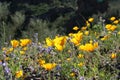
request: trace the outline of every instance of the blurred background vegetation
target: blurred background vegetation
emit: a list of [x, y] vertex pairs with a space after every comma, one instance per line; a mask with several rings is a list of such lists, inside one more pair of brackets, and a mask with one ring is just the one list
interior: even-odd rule
[[40, 41], [49, 36], [51, 37], [56, 35], [58, 34], [62, 35], [72, 32], [72, 27], [76, 26], [81, 27], [83, 26], [86, 19], [92, 16], [95, 18], [97, 18], [101, 16], [105, 18], [112, 16], [120, 17], [120, 5], [119, 7], [120, 0], [0, 0], [0, 43], [1, 45], [5, 43], [3, 42], [7, 42], [12, 39], [25, 38], [33, 38], [33, 39], [37, 36]]

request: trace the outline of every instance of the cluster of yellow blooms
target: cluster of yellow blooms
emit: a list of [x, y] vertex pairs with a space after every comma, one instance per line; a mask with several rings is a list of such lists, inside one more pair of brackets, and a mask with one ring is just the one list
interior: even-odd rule
[[3, 50], [1, 51], [3, 51], [7, 54], [8, 54], [14, 50], [14, 48], [9, 48], [9, 49], [5, 47], [1, 49]]
[[79, 48], [81, 50], [91, 52], [95, 50], [98, 46], [98, 42], [94, 42], [96, 43], [87, 43], [84, 45], [80, 45]]
[[57, 49], [58, 51], [62, 51], [65, 46], [65, 45], [67, 38], [66, 36], [59, 36], [61, 37], [57, 36], [56, 36], [54, 40], [53, 38], [53, 40], [48, 37], [47, 39], [46, 37], [46, 42], [47, 46], [54, 46], [56, 50]]
[[13, 48], [15, 48], [19, 46], [20, 45], [22, 47], [24, 47], [31, 43], [31, 40], [29, 39], [20, 39], [20, 43], [18, 40], [11, 40], [11, 44]]
[[79, 33], [74, 33], [70, 35], [71, 39], [70, 41], [76, 45], [76, 46], [79, 45], [81, 40], [82, 40], [83, 34], [82, 32], [77, 32]]
[[[61, 37], [57, 36], [56, 36], [54, 40], [53, 38], [53, 40], [48, 37], [47, 39], [46, 37], [46, 42], [47, 46], [54, 46], [55, 48], [56, 49], [60, 51], [62, 51], [63, 50], [65, 46], [66, 40], [68, 37], [64, 36], [59, 36]], [[76, 46], [80, 45], [80, 43], [83, 37], [83, 32], [79, 31], [76, 33], [69, 33], [70, 42], [71, 42]], [[86, 21], [86, 25], [85, 29], [90, 26], [90, 23], [94, 21], [94, 18], [90, 18]], [[77, 30], [75, 31], [79, 30], [78, 26], [74, 26], [73, 29], [73, 30]], [[84, 34], [87, 35], [89, 34], [89, 31], [85, 31]]]
[[114, 31], [117, 27], [118, 22], [119, 24], [119, 20], [116, 19], [116, 17], [112, 17], [111, 16], [110, 21], [112, 21], [112, 24], [106, 24], [105, 28], [109, 31]]
[[19, 46], [19, 41], [17, 40], [11, 40], [11, 44], [13, 48], [15, 48]]
[[90, 26], [90, 22], [91, 24], [94, 20], [94, 18], [90, 17], [92, 18], [89, 18], [86, 22], [86, 26], [89, 27]]
[[[86, 22], [85, 26], [82, 27], [81, 30], [86, 30], [88, 26], [89, 28], [90, 26], [90, 22], [91, 24], [94, 20], [94, 18], [90, 17], [92, 18], [89, 18]], [[73, 29], [73, 30], [77, 30], [75, 31], [79, 30], [78, 26], [74, 26]]]
[[108, 24], [106, 24], [105, 28], [109, 31], [113, 31], [118, 27], [116, 25]]
[[51, 70], [56, 67], [57, 64], [55, 63], [46, 63], [40, 66], [44, 68], [44, 69], [49, 71], [50, 70]]
[[38, 60], [39, 65], [44, 68], [44, 69], [49, 71], [56, 67], [57, 64], [55, 63], [46, 63], [45, 60], [39, 59], [41, 60]]
[[21, 49], [20, 54], [25, 54], [25, 52], [27, 49], [27, 45], [31, 44], [32, 41], [29, 39], [20, 39], [20, 41], [16, 40], [11, 40], [12, 49], [11, 47], [9, 50], [10, 51], [6, 53], [8, 53], [13, 51], [15, 47], [16, 48], [20, 46], [21, 48], [22, 46], [22, 51]]
[[110, 18], [110, 19], [113, 23], [114, 24], [118, 24], [119, 22], [119, 20], [115, 19], [117, 18], [113, 16], [113, 17]]
[[31, 43], [31, 40], [29, 39], [20, 39], [20, 46], [24, 47]]

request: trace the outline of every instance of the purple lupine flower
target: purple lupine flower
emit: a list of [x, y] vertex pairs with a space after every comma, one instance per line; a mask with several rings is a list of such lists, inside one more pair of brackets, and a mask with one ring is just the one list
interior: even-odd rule
[[6, 65], [6, 63], [1, 64], [5, 67]]
[[56, 70], [61, 70], [61, 66], [59, 65], [57, 65], [56, 68]]
[[11, 74], [10, 70], [7, 65], [7, 63], [3, 62], [2, 67], [3, 65], [4, 74], [4, 78], [5, 76], [6, 80], [10, 80], [10, 74]]
[[40, 52], [38, 53], [41, 53], [45, 51], [45, 49], [42, 45], [41, 43], [39, 46], [38, 44], [38, 49], [36, 49]]
[[79, 79], [80, 80], [85, 80], [85, 78], [81, 76]]
[[46, 47], [46, 52], [49, 53], [50, 53], [53, 48], [52, 47], [48, 47], [47, 49]]
[[5, 68], [5, 72], [9, 74], [10, 73], [10, 69], [6, 66]]
[[39, 53], [41, 53], [45, 51], [45, 48], [41, 48], [39, 51]]

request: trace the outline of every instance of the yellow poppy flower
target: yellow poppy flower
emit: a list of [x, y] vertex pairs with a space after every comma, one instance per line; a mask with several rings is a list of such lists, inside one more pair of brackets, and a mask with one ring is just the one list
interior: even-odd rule
[[113, 21], [114, 24], [118, 24], [119, 22], [119, 20], [117, 20]]
[[112, 25], [111, 29], [110, 27], [111, 31], [113, 31], [118, 27], [116, 25]]
[[76, 38], [73, 38], [72, 37], [71, 42], [75, 44], [76, 46], [80, 44], [79, 40], [78, 42]]
[[84, 33], [86, 36], [89, 35], [89, 31], [85, 31]]
[[113, 21], [117, 18], [115, 17], [111, 17], [110, 20]]
[[45, 63], [47, 64], [43, 64], [42, 66], [44, 69], [49, 71], [56, 67], [57, 64], [55, 63]]
[[116, 53], [112, 53], [111, 55], [111, 59], [115, 59], [117, 56], [117, 54]]
[[94, 18], [89, 18], [88, 20], [89, 22], [93, 22], [94, 20]]
[[80, 67], [84, 65], [84, 64], [85, 63], [81, 62], [77, 65]]
[[71, 75], [69, 76], [74, 77], [75, 75], [75, 73], [73, 72], [69, 74]]
[[56, 44], [55, 47], [55, 49], [59, 50], [57, 51], [62, 51], [63, 50], [63, 46], [62, 46], [58, 44]]
[[20, 39], [20, 44], [23, 48], [24, 47], [31, 43], [31, 40], [29, 39]]
[[17, 71], [16, 70], [15, 77], [18, 78], [19, 78], [23, 76], [23, 71], [21, 70]]
[[45, 60], [40, 59], [38, 62], [39, 62], [40, 66], [44, 64], [45, 64]]
[[79, 45], [81, 40], [82, 40], [83, 34], [82, 32], [77, 32], [79, 33], [75, 33], [71, 36], [72, 38], [73, 39], [69, 40], [77, 46]]
[[11, 44], [13, 48], [15, 48], [19, 46], [19, 41], [17, 40], [11, 40]]
[[93, 43], [94, 48], [97, 48], [98, 46], [98, 42], [94, 42], [96, 43]]
[[81, 50], [91, 52], [95, 50], [98, 46], [98, 42], [96, 42], [92, 44], [91, 43], [87, 43], [84, 45], [80, 45], [79, 48]]
[[80, 29], [76, 26], [72, 28], [74, 29], [72, 30], [76, 30]]
[[95, 49], [94, 46], [91, 44], [87, 43], [86, 45], [85, 43], [85, 50], [89, 52], [95, 51], [93, 50]]
[[113, 31], [118, 27], [115, 25], [108, 24], [105, 26], [107, 30], [109, 30]]
[[47, 39], [46, 37], [46, 42], [47, 46], [53, 46], [53, 41], [48, 37]]
[[111, 30], [109, 29], [113, 26], [110, 24], [106, 24], [105, 27], [107, 30]]
[[62, 51], [64, 49], [66, 41], [66, 36], [63, 36], [59, 37], [57, 35], [53, 41], [54, 45], [57, 50]]

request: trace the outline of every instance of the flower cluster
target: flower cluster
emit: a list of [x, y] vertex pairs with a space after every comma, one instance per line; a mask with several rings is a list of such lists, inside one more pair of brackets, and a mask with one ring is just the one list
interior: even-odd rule
[[57, 64], [55, 63], [46, 63], [42, 65], [41, 65], [44, 69], [49, 71], [50, 70], [51, 70], [56, 67]]
[[94, 42], [96, 43], [87, 43], [84, 45], [80, 45], [79, 48], [81, 50], [91, 52], [95, 50], [97, 47], [98, 49], [98, 42]]
[[46, 42], [47, 46], [53, 46], [57, 49], [55, 50], [62, 51], [64, 49], [65, 45], [67, 39], [66, 36], [56, 36], [53, 40], [49, 38], [46, 38]]
[[76, 45], [76, 46], [79, 45], [81, 40], [82, 40], [83, 34], [82, 32], [77, 32], [79, 33], [74, 33], [70, 35], [71, 39], [70, 41]]
[[120, 44], [119, 46], [120, 38], [120, 25], [118, 20], [115, 16], [110, 18], [111, 24], [103, 23], [103, 21], [102, 20], [102, 25], [98, 24], [93, 24], [95, 18], [91, 18], [87, 19], [86, 23], [83, 27], [79, 26], [74, 26], [73, 28], [74, 32], [69, 34], [65, 36], [59, 35], [51, 37], [53, 38], [48, 37], [42, 42], [35, 41], [30, 39], [24, 39], [16, 40], [14, 39], [10, 41], [10, 45], [5, 45], [0, 51], [1, 52], [0, 57], [0, 79], [9, 80], [7, 79], [14, 80], [94, 80], [92, 79], [98, 80], [102, 80], [109, 79], [118, 80], [119, 73], [119, 67], [120, 55], [119, 57], [120, 49]]
[[105, 28], [109, 31], [113, 31], [118, 27], [116, 25], [108, 24], [106, 24]]
[[24, 47], [31, 43], [31, 40], [29, 39], [20, 39], [20, 41], [16, 40], [11, 40], [11, 44], [13, 48], [15, 48], [19, 46], [20, 45], [22, 47]]

